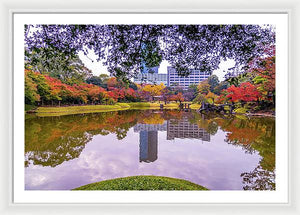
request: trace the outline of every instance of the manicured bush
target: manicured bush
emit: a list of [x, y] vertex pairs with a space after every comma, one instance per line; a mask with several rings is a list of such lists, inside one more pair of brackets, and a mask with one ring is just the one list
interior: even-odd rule
[[209, 190], [204, 187], [199, 185], [185, 180], [167, 177], [155, 176], [133, 176], [129, 177], [119, 178], [88, 184], [74, 189], [72, 190]]

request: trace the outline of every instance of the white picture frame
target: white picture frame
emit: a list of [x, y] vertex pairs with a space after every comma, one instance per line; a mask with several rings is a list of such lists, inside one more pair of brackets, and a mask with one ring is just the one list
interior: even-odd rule
[[[14, 204], [12, 201], [12, 166], [13, 162], [11, 142], [12, 144], [12, 99], [12, 76], [11, 72], [6, 72], [3, 76], [3, 80], [9, 79], [6, 83], [2, 81], [2, 87], [9, 91], [8, 95], [4, 95], [4, 101], [11, 105], [8, 107], [3, 107], [2, 112], [7, 114], [3, 116], [5, 122], [9, 123], [6, 129], [3, 125], [3, 131], [9, 131], [3, 133], [3, 143], [8, 143], [1, 145], [1, 151], [3, 160], [2, 167], [4, 173], [1, 173], [1, 185], [5, 191], [1, 196], [0, 210], [8, 214], [24, 213], [28, 213], [32, 214], [37, 213], [41, 210], [45, 211], [45, 214], [55, 211], [57, 213], [88, 213], [96, 213], [98, 209], [104, 212], [119, 213], [129, 213], [134, 208], [135, 213], [140, 213], [142, 209], [144, 213], [149, 213], [154, 211], [158, 213], [197, 213], [201, 212], [208, 213], [214, 212], [215, 213], [229, 213], [233, 210], [242, 213], [248, 212], [255, 213], [262, 212], [296, 214], [300, 212], [297, 208], [298, 203], [296, 198], [297, 194], [296, 178], [298, 178], [295, 172], [299, 164], [295, 155], [297, 151], [295, 147], [295, 130], [291, 129], [291, 125], [295, 125], [294, 121], [289, 120], [290, 158], [290, 170], [292, 166], [295, 171], [290, 171], [289, 183], [291, 188], [290, 191], [290, 196], [288, 204], [253, 204], [249, 205], [245, 204], [204, 204], [183, 204], [169, 205], [153, 204], [149, 205], [141, 204], [136, 205], [132, 204], [126, 206], [122, 205], [121, 210], [116, 210], [116, 204], [99, 204], [95, 205], [83, 204], [78, 205], [58, 204]], [[295, 16], [292, 12], [300, 8], [294, 1], [287, 9], [283, 1], [275, 1], [282, 6], [275, 9], [270, 9], [266, 7], [259, 10], [251, 10], [249, 6], [242, 9], [225, 9], [229, 5], [223, 3], [223, 8], [215, 9], [209, 9], [210, 3], [203, 3], [207, 10], [202, 9], [200, 3], [190, 3], [195, 5], [194, 9], [190, 9], [184, 10], [180, 9], [180, 1], [175, 4], [177, 8], [169, 8], [163, 3], [159, 4], [162, 9], [156, 10], [135, 8], [136, 5], [132, 4], [132, 8], [127, 10], [115, 8], [116, 9], [104, 9], [109, 7], [110, 3], [106, 3], [106, 7], [102, 7], [98, 5], [99, 10], [84, 10], [79, 8], [70, 10], [69, 9], [55, 8], [48, 10], [39, 9], [35, 10], [18, 9], [3, 0], [1, 6], [5, 12], [2, 20], [7, 21], [10, 19], [8, 23], [4, 23], [5, 28], [9, 34], [0, 39], [3, 44], [7, 43], [5, 50], [10, 52], [8, 57], [4, 57], [2, 65], [7, 65], [2, 71], [11, 71], [13, 65], [8, 63], [12, 61], [12, 48], [10, 45], [12, 41], [11, 34], [12, 15], [17, 12], [26, 12], [30, 13], [41, 12], [46, 13], [52, 12], [56, 13], [61, 12], [71, 12], [69, 13], [84, 12], [88, 13], [95, 12], [109, 12], [113, 13], [124, 12], [162, 12], [177, 13], [182, 12], [189, 13], [193, 12], [206, 13], [218, 12], [219, 13], [231, 13], [235, 12], [244, 13], [257, 13], [261, 12], [276, 13], [288, 13], [290, 18], [289, 24], [293, 26], [297, 20]], [[295, 55], [290, 55], [299, 51], [294, 47], [290, 46], [289, 68], [294, 70], [296, 67]], [[293, 111], [297, 105], [291, 105], [291, 92], [289, 95], [289, 116], [294, 115]], [[290, 43], [292, 38], [299, 34], [298, 29], [290, 31]], [[296, 80], [290, 78], [295, 74], [289, 72], [289, 82], [293, 87]], [[233, 4], [239, 4], [235, 1], [227, 2], [234, 8]], [[46, 7], [50, 2], [43, 4]], [[144, 6], [148, 5], [144, 2]], [[7, 58], [7, 62], [4, 61]]]

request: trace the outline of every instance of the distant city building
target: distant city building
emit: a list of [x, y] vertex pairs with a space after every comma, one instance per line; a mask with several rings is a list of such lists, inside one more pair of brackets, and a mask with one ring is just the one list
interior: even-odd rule
[[158, 148], [158, 132], [156, 131], [140, 131], [140, 143], [139, 147], [140, 147], [139, 161], [142, 162], [148, 162], [146, 163], [154, 162], [158, 158], [157, 154]]
[[187, 77], [179, 76], [175, 68], [171, 67], [167, 67], [167, 73], [168, 71], [167, 78], [167, 86], [175, 86], [177, 85], [182, 87], [185, 89], [186, 89], [192, 84], [197, 84], [211, 76], [209, 72], [203, 72], [199, 70], [191, 70], [191, 72]]
[[151, 73], [140, 73], [142, 74], [138, 74], [137, 77], [134, 78], [134, 82], [139, 84], [144, 83], [152, 84], [156, 84], [158, 85], [162, 83], [167, 86], [167, 74]]
[[179, 120], [172, 119], [168, 120], [167, 125], [167, 140], [171, 140], [176, 138], [180, 138], [182, 139], [186, 138], [195, 139], [201, 139], [204, 141], [210, 141], [210, 134], [205, 131], [205, 129], [201, 128], [199, 128], [197, 124], [191, 124], [188, 120], [188, 118], [183, 118]]

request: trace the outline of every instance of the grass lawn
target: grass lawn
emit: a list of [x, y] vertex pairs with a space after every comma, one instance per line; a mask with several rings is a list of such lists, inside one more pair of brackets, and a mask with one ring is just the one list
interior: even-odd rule
[[[159, 109], [160, 107], [160, 103], [156, 102], [155, 103], [143, 102], [136, 102], [132, 103], [117, 103], [114, 105], [94, 105], [72, 106], [50, 107], [38, 107], [36, 110], [37, 116], [56, 116], [67, 115], [76, 114], [91, 113], [104, 112], [115, 111], [131, 109]], [[179, 107], [179, 103], [170, 103], [166, 105], [164, 105], [164, 108], [169, 109], [175, 109]]]
[[74, 190], [209, 190], [206, 188], [201, 186], [185, 180], [167, 177], [155, 176], [132, 176], [130, 177], [118, 178], [89, 184], [73, 189]]
[[38, 107], [36, 111], [38, 116], [56, 116], [74, 114], [90, 113], [103, 112], [112, 111], [125, 110], [130, 108], [129, 106], [121, 105], [115, 104], [117, 105], [93, 105], [75, 106], [55, 107]]

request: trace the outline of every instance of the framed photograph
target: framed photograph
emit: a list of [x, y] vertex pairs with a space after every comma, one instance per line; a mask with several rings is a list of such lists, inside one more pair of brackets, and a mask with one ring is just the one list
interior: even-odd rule
[[[15, 14], [13, 20], [14, 60], [14, 203], [113, 203], [280, 203], [288, 203], [288, 144], [277, 144], [287, 141], [287, 92], [288, 14], [122, 14]], [[25, 73], [17, 75], [23, 67]]]
[[[157, 205], [172, 204], [193, 207], [206, 206], [205, 212], [213, 211], [222, 212], [222, 205], [246, 206], [254, 212], [260, 210], [251, 206], [273, 207], [286, 208], [292, 213], [296, 212], [291, 209], [290, 134], [289, 80], [291, 59], [289, 47], [291, 11], [254, 11], [250, 12], [182, 11], [42, 11], [10, 10], [10, 30], [12, 89], [12, 125], [10, 206], [15, 209], [24, 205], [71, 205], [92, 206], [119, 204]], [[212, 209], [211, 205], [219, 205], [220, 209]]]

